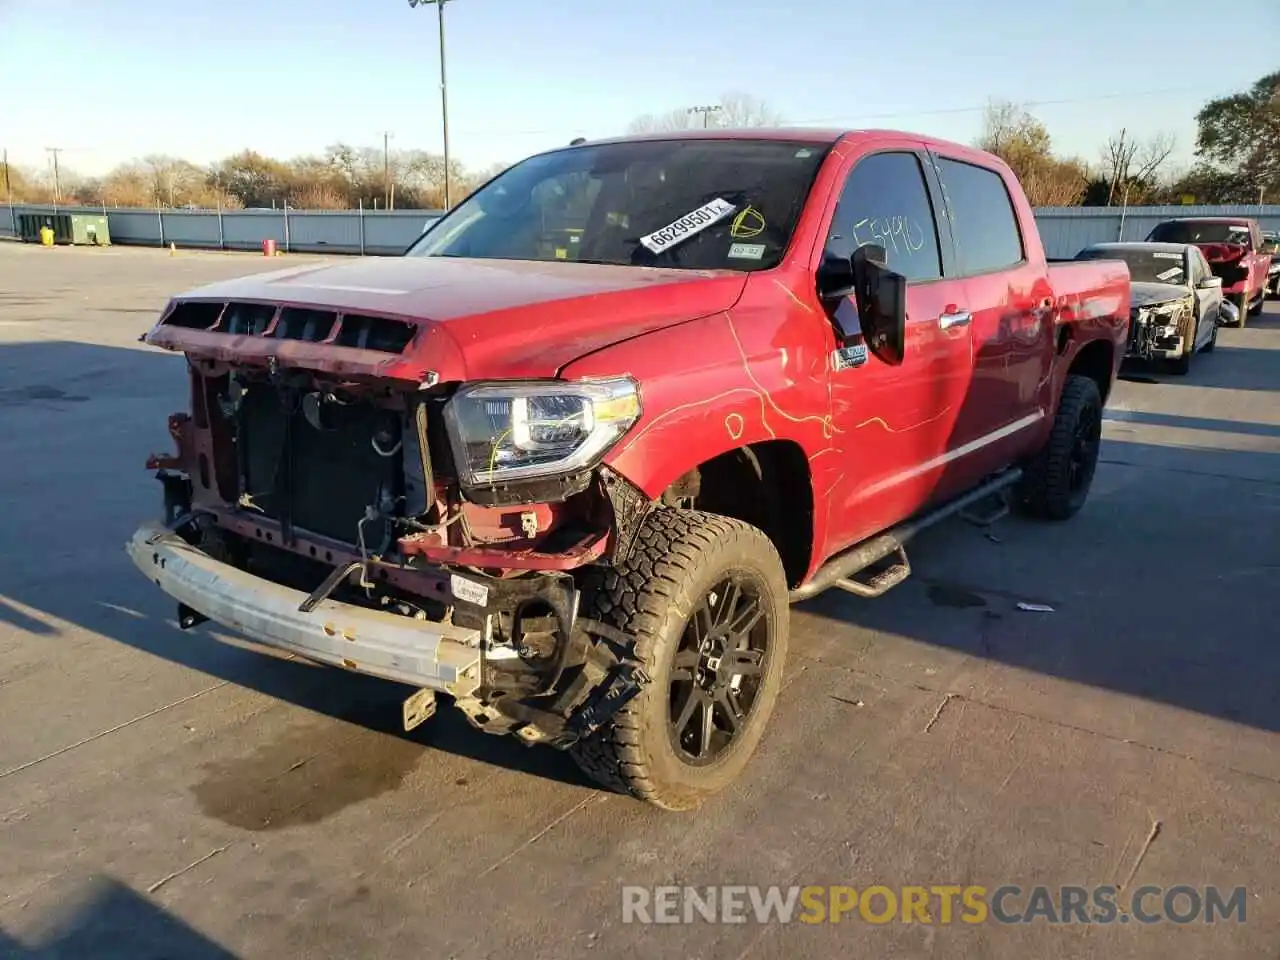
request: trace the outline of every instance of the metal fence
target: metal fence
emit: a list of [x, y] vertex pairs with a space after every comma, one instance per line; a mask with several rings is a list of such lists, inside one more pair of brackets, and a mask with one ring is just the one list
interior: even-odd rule
[[[437, 211], [358, 211], [241, 210], [229, 211], [151, 210], [58, 207], [58, 212], [107, 214], [112, 242], [121, 244], [239, 250], [260, 250], [264, 240], [274, 240], [281, 251], [292, 252], [380, 255], [400, 255], [441, 212]], [[1176, 216], [1237, 215], [1260, 219], [1264, 229], [1280, 229], [1280, 206], [1241, 205], [1237, 206], [1178, 206], [1111, 208], [1074, 207], [1037, 209], [1036, 218], [1049, 257], [1070, 257], [1089, 244], [1106, 241], [1143, 239], [1157, 222]], [[16, 235], [18, 216], [23, 213], [52, 214], [53, 206], [14, 206], [0, 209], [0, 236]]]
[[[279, 250], [289, 252], [382, 255], [399, 255], [442, 213], [438, 211], [358, 211], [238, 210], [233, 211], [84, 208], [58, 206], [58, 213], [106, 213], [112, 242], [127, 245], [236, 250], [260, 250], [265, 240], [274, 240]], [[0, 209], [0, 236], [16, 236], [18, 217], [25, 213], [45, 215], [55, 212], [53, 206], [19, 205]]]

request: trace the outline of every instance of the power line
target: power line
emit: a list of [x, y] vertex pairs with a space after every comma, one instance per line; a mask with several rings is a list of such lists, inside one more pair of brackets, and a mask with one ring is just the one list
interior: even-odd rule
[[[837, 124], [849, 124], [908, 117], [954, 115], [983, 112], [989, 107], [989, 101], [982, 104], [934, 109], [904, 109], [872, 114], [846, 114], [784, 121], [784, 126], [804, 126], [828, 123]], [[1209, 95], [1220, 91], [1218, 87], [1191, 86], [1140, 91], [1120, 91], [1103, 94], [1019, 102], [1024, 109], [1116, 100], [1139, 99], [1190, 93]], [[459, 131], [471, 135], [502, 134], [508, 136], [561, 136], [564, 130], [540, 129], [515, 130], [491, 128], [473, 128]]]

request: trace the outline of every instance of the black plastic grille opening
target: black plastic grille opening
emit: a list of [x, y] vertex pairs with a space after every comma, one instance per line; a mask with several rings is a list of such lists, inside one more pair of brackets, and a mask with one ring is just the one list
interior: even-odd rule
[[185, 301], [177, 304], [163, 321], [163, 325], [190, 329], [209, 330], [217, 322], [223, 306], [222, 302]]
[[269, 326], [276, 309], [273, 305], [265, 304], [232, 302], [227, 304], [218, 328], [220, 331], [231, 334], [252, 335], [261, 335]]
[[282, 311], [274, 332], [275, 338], [317, 342], [322, 341], [329, 337], [337, 320], [337, 314], [332, 311], [286, 307]]
[[390, 353], [401, 353], [412, 340], [416, 329], [414, 325], [405, 321], [382, 317], [353, 314], [345, 314], [342, 319], [341, 326], [336, 342], [341, 346]]

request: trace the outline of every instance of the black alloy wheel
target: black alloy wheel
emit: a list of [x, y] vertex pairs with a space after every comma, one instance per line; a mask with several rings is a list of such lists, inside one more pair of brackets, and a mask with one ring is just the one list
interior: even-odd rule
[[747, 570], [730, 574], [705, 594], [686, 624], [669, 677], [669, 732], [673, 748], [680, 760], [695, 766], [713, 762], [730, 746], [747, 721], [758, 697], [763, 667], [772, 647], [772, 627], [760, 599], [763, 588]]

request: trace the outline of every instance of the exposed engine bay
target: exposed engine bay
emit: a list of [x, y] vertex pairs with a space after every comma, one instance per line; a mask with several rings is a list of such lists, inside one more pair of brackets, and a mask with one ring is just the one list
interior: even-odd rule
[[[493, 474], [476, 482], [476, 464], [491, 465], [504, 452], [492, 443], [459, 472], [446, 418], [456, 387], [438, 383], [411, 390], [302, 370], [189, 358], [192, 407], [169, 419], [178, 454], [149, 459], [164, 487], [167, 526], [187, 543], [223, 563], [307, 594], [303, 614], [328, 600], [465, 629], [478, 638], [480, 675], [456, 691], [459, 707], [488, 732], [515, 731], [527, 741], [567, 745], [608, 717], [591, 703], [640, 689], [628, 660], [628, 638], [578, 614], [580, 583], [591, 563], [615, 555], [648, 503], [639, 492], [605, 468], [499, 482]], [[178, 611], [184, 628], [206, 619], [191, 609]]]
[[1140, 359], [1177, 358], [1187, 350], [1194, 350], [1194, 298], [1183, 297], [1165, 302], [1132, 307], [1131, 312], [1126, 357]]

